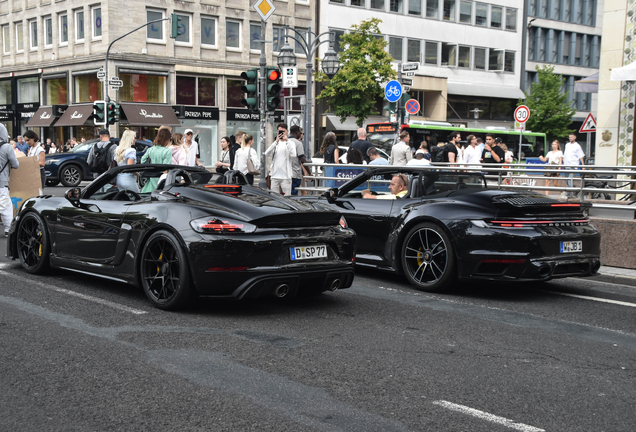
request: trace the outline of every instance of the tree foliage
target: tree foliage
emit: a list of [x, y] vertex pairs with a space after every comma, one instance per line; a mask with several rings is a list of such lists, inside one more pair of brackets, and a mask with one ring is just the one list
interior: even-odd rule
[[[382, 97], [384, 93], [381, 84], [396, 78], [397, 72], [391, 67], [392, 57], [386, 50], [387, 41], [376, 36], [381, 34], [378, 26], [381, 20], [373, 18], [353, 25], [350, 32], [343, 35], [340, 44], [341, 50], [339, 54], [341, 63], [341, 69], [321, 92], [318, 98], [326, 100], [334, 114], [340, 118], [342, 123], [348, 116], [353, 116], [360, 127], [369, 116], [378, 113], [375, 108], [377, 98]], [[320, 71], [318, 79], [325, 80], [326, 76]]]
[[564, 80], [562, 76], [554, 73], [554, 66], [547, 66], [541, 67], [537, 66], [536, 69], [538, 73], [538, 82], [532, 84], [530, 91], [525, 93], [525, 104], [520, 98], [518, 105], [526, 105], [530, 110], [531, 115], [527, 123], [527, 129], [536, 132], [542, 132], [546, 134], [549, 141], [556, 139], [563, 140], [573, 130], [568, 127], [572, 122], [572, 117], [576, 111], [571, 102], [568, 102], [568, 93], [563, 93], [562, 91]]

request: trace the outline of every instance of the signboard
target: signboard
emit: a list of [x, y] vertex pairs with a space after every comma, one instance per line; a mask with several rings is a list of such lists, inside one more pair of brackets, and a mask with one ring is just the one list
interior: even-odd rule
[[403, 87], [403, 92], [409, 92], [411, 90], [411, 86], [405, 85]]
[[514, 113], [514, 120], [520, 123], [524, 123], [529, 119], [530, 115], [530, 111], [528, 107], [524, 105], [520, 105], [522, 106], [517, 107]]
[[109, 81], [108, 79], [108, 84], [112, 90], [118, 90], [119, 88], [123, 87], [123, 81], [122, 81], [117, 77], [111, 77]]
[[105, 70], [101, 69], [97, 72], [97, 76], [98, 80], [103, 82], [105, 80], [106, 76]]
[[282, 67], [282, 88], [298, 88], [298, 77], [297, 66], [291, 67]]
[[597, 124], [596, 126], [596, 121], [592, 114], [593, 113], [589, 113], [586, 118], [581, 127], [579, 131], [581, 133], [589, 133], [596, 132]]
[[415, 71], [419, 70], [419, 63], [405, 63], [403, 64], [402, 65], [402, 71], [404, 72]]
[[385, 95], [386, 99], [390, 102], [395, 102], [399, 100], [402, 94], [402, 86], [397, 80], [393, 80], [386, 84], [385, 91]]
[[370, 133], [393, 133], [397, 132], [398, 128], [398, 124], [372, 124], [367, 126], [367, 132]]
[[273, 14], [276, 9], [272, 0], [258, 0], [253, 6], [254, 9], [258, 14], [265, 23], [272, 14]]
[[407, 77], [411, 77], [415, 76], [415, 72], [406, 72], [403, 74]]
[[410, 114], [414, 114], [413, 115], [417, 114], [420, 110], [420, 105], [418, 101], [414, 99], [410, 99], [406, 102], [405, 107], [406, 111]]
[[413, 84], [413, 80], [410, 78], [402, 78], [402, 85], [405, 86], [412, 86]]

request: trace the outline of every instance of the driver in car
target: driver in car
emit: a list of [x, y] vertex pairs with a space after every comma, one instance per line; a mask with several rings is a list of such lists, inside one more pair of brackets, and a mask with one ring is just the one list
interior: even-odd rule
[[389, 185], [390, 194], [375, 195], [368, 189], [362, 191], [362, 197], [366, 199], [382, 199], [387, 200], [400, 198], [407, 194], [407, 190], [408, 180], [405, 174], [395, 174], [392, 179]]

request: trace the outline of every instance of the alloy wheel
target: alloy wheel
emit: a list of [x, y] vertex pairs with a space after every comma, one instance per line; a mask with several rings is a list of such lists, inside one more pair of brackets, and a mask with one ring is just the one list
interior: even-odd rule
[[449, 263], [449, 253], [448, 246], [445, 239], [435, 229], [427, 228], [421, 228], [411, 233], [406, 242], [404, 259], [405, 263], [405, 270], [413, 281], [420, 285], [433, 285], [443, 278], [447, 271]]

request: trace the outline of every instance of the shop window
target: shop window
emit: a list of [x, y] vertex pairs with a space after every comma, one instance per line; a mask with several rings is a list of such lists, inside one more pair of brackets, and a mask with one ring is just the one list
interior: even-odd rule
[[20, 23], [16, 23], [15, 27], [16, 31], [16, 51], [19, 52], [23, 52], [24, 50], [24, 40], [23, 29], [23, 25], [20, 21]]
[[226, 47], [230, 49], [241, 49], [241, 37], [240, 26], [241, 28], [240, 22], [234, 21], [226, 21]]
[[30, 49], [33, 50], [37, 49], [38, 45], [38, 30], [37, 21], [34, 20], [29, 22], [30, 35]]
[[12, 88], [11, 79], [5, 80], [0, 80], [0, 105], [8, 105], [12, 104]]
[[407, 46], [407, 61], [410, 62], [417, 62], [417, 63], [421, 62], [421, 41], [419, 40], [408, 39]]
[[227, 79], [227, 108], [244, 108], [240, 101], [244, 98], [244, 94], [241, 89], [242, 85], [246, 82], [243, 80], [235, 80]]
[[403, 38], [397, 37], [389, 37], [389, 52], [393, 59], [397, 61], [402, 61], [403, 57]]
[[444, 20], [454, 22], [456, 19], [455, 14], [456, 16], [456, 0], [444, 0], [443, 3], [443, 18]]
[[250, 23], [250, 49], [252, 50], [256, 50], [260, 51], [261, 49], [261, 45], [260, 41], [261, 37], [261, 26], [260, 24]]
[[429, 18], [439, 19], [439, 0], [426, 0], [426, 17]]
[[475, 25], [480, 26], [487, 26], [488, 20], [488, 4], [478, 3], [476, 4], [475, 19]]
[[506, 30], [516, 31], [517, 27], [517, 10], [508, 8], [506, 10]]
[[78, 42], [83, 42], [85, 37], [84, 32], [84, 12], [82, 11], [78, 11], [76, 12], [75, 13], [75, 41]]
[[477, 70], [485, 70], [486, 68], [486, 49], [484, 48], [479, 48], [475, 47], [474, 50], [474, 69]]
[[[164, 42], [164, 37], [163, 32], [164, 26], [163, 22], [156, 22], [146, 26], [146, 39], [151, 42]], [[164, 11], [154, 10], [146, 10], [147, 20], [146, 22], [149, 22], [165, 18]]]
[[437, 66], [438, 64], [438, 42], [431, 42], [427, 41], [425, 44], [425, 64]]
[[46, 18], [44, 21], [45, 33], [44, 40], [44, 44], [46, 48], [52, 47], [53, 41], [53, 39], [52, 18]]
[[67, 77], [61, 78], [44, 80], [44, 103], [47, 105], [66, 105], [68, 102], [67, 98], [68, 94], [68, 88]]
[[495, 6], [491, 6], [491, 22], [490, 24], [491, 28], [502, 28], [502, 8], [500, 7]]
[[101, 8], [92, 8], [92, 15], [93, 39], [101, 39], [102, 35], [102, 13]]
[[207, 106], [216, 106], [216, 84], [217, 80], [214, 78], [208, 78], [198, 77], [198, 105]]
[[176, 103], [179, 105], [197, 105], [196, 100], [196, 95], [197, 77], [177, 76], [176, 79]]
[[39, 92], [39, 77], [30, 77], [28, 78], [18, 79], [17, 82], [18, 100], [17, 102], [21, 104], [26, 103], [32, 103], [40, 101]]
[[209, 17], [201, 17], [201, 44], [213, 47], [217, 47], [216, 36], [216, 19]]
[[92, 74], [74, 76], [74, 93], [75, 103], [88, 102], [92, 102], [98, 100], [102, 100], [103, 86], [101, 82], [97, 79], [96, 74], [92, 73]]
[[68, 44], [68, 16], [65, 14], [59, 16], [59, 35], [60, 37], [59, 42], [60, 46], [63, 46]]
[[184, 45], [191, 45], [191, 16], [189, 15], [178, 14], [177, 16], [181, 19], [178, 32], [179, 32], [178, 36], [175, 38], [175, 42]]
[[124, 101], [166, 103], [166, 77], [153, 75], [129, 74], [124, 74], [120, 73], [119, 75], [123, 85], [119, 92], [120, 100]]
[[458, 53], [458, 67], [463, 68], [470, 68], [471, 47], [467, 46], [459, 46]]
[[460, 4], [460, 22], [462, 23], [471, 24], [472, 22], [472, 1], [468, 1], [462, 0]]

